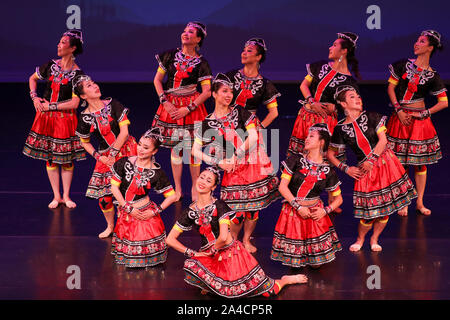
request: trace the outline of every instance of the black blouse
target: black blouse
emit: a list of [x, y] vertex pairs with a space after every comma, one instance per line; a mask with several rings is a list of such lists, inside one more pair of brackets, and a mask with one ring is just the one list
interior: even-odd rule
[[377, 133], [381, 130], [386, 131], [385, 123], [387, 117], [374, 112], [369, 112], [363, 111], [357, 119], [353, 122], [344, 124], [345, 119], [339, 121], [334, 130], [330, 143], [330, 147], [340, 155], [345, 152], [345, 148], [347, 144], [352, 149], [355, 154], [359, 164], [363, 163], [371, 153], [379, 140]]
[[282, 178], [288, 179], [290, 181], [288, 187], [294, 197], [299, 198], [302, 200], [314, 200], [319, 198], [323, 190], [330, 191], [336, 195], [340, 193], [340, 182], [335, 170], [332, 169], [328, 163], [317, 164], [308, 160], [303, 154], [289, 156], [286, 160], [281, 163], [283, 169]]
[[159, 194], [163, 194], [166, 198], [174, 193], [173, 188], [169, 180], [159, 164], [155, 163], [153, 164], [157, 167], [153, 169], [146, 168], [142, 168], [136, 165], [137, 156], [133, 157], [124, 157], [115, 162], [111, 170], [113, 174], [111, 180], [111, 184], [118, 186], [121, 193], [125, 200], [129, 202], [135, 202], [143, 198], [148, 195], [151, 189], [153, 189]]
[[252, 112], [256, 112], [259, 106], [263, 103], [267, 108], [278, 107], [276, 99], [281, 95], [271, 81], [260, 75], [256, 77], [246, 77], [241, 70], [233, 70], [226, 74], [233, 83], [233, 96], [234, 96], [232, 104], [237, 104]]
[[58, 61], [54, 60], [50, 60], [50, 61], [36, 68], [36, 74], [40, 80], [47, 80], [47, 84], [44, 93], [43, 98], [52, 103], [57, 102], [62, 102], [71, 100], [74, 95], [73, 92], [72, 81], [76, 76], [84, 74], [84, 72], [78, 68], [66, 71], [62, 70], [62, 69]]
[[194, 229], [198, 231], [201, 237], [201, 251], [209, 248], [214, 244], [220, 233], [220, 223], [230, 223], [230, 215], [234, 214], [234, 211], [222, 200], [217, 200], [204, 208], [200, 209], [194, 204], [183, 210], [183, 211], [175, 226], [182, 231], [188, 231]]
[[180, 89], [195, 89], [198, 83], [200, 83], [205, 80], [212, 80], [212, 73], [209, 65], [207, 61], [203, 56], [197, 57], [189, 57], [184, 54], [181, 49], [174, 49], [158, 54], [155, 56], [162, 71], [167, 74], [167, 79], [163, 86], [164, 87], [164, 91], [168, 93], [175, 92]]
[[239, 105], [235, 105], [227, 115], [219, 119], [216, 118], [214, 113], [210, 114], [200, 123], [196, 126], [195, 135], [195, 141], [202, 145], [207, 145], [206, 153], [210, 155], [221, 155], [231, 157], [239, 146], [245, 142], [247, 130], [256, 126], [256, 116]]
[[83, 142], [88, 142], [90, 138], [91, 134], [99, 141], [99, 152], [105, 152], [113, 145], [120, 133], [120, 126], [130, 123], [127, 116], [129, 110], [122, 105], [119, 101], [109, 98], [107, 103], [104, 108], [93, 113], [89, 113], [85, 111], [80, 114], [76, 131], [76, 135], [80, 137]]
[[357, 81], [352, 76], [343, 74], [333, 70], [328, 61], [324, 60], [323, 60], [306, 65], [307, 73], [306, 79], [311, 83], [309, 88], [313, 98], [318, 102], [337, 104], [334, 98], [334, 95], [338, 86], [347, 85], [354, 87], [359, 92]]
[[437, 72], [429, 70], [424, 70], [415, 65], [413, 59], [403, 59], [389, 65], [389, 69], [391, 76], [389, 82], [395, 85], [395, 92], [397, 100], [400, 104], [408, 104], [416, 102], [423, 101], [426, 95], [430, 93], [435, 96], [439, 96], [447, 91], [445, 85]]

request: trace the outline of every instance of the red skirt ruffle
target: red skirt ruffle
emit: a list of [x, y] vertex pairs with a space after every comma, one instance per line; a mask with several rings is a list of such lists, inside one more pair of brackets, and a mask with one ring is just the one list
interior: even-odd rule
[[229, 246], [218, 251], [214, 256], [200, 257], [192, 257], [184, 262], [185, 280], [188, 283], [226, 298], [235, 298], [256, 296], [269, 291], [274, 287], [274, 280], [268, 277], [264, 272], [256, 260], [244, 247], [240, 242], [235, 240]]
[[[195, 124], [204, 120], [207, 114], [204, 104], [199, 105], [194, 111], [189, 113], [183, 118], [177, 120], [173, 120], [161, 104], [158, 109], [152, 123], [152, 127], [157, 127], [161, 128], [164, 139], [161, 145], [165, 147], [172, 148], [180, 142], [188, 140], [192, 144], [194, 137], [194, 126]], [[195, 94], [181, 96], [169, 94], [166, 94], [167, 100], [173, 104], [177, 108], [186, 107], [200, 95], [199, 91], [194, 93]]]
[[[442, 158], [442, 154], [438, 137], [434, 126], [430, 118], [428, 118], [421, 120], [413, 118], [410, 125], [406, 126], [401, 123], [396, 113], [393, 113], [388, 122], [387, 127], [387, 132], [388, 146], [395, 154], [403, 165], [427, 165], [436, 163]], [[409, 114], [413, 111], [403, 110]]]
[[[127, 267], [142, 267], [153, 266], [165, 262], [167, 257], [167, 246], [165, 242], [166, 234], [163, 222], [159, 215], [146, 220], [138, 220], [119, 209], [119, 213], [113, 235], [111, 252], [115, 257], [116, 263], [125, 265]], [[156, 204], [151, 202], [145, 208], [139, 209], [142, 211], [149, 209], [156, 209]]]
[[324, 118], [311, 111], [307, 110], [304, 106], [299, 111], [294, 126], [291, 137], [289, 143], [288, 150], [288, 154], [294, 154], [298, 155], [303, 152], [305, 140], [308, 135], [309, 129], [311, 126], [317, 123], [326, 123], [332, 135], [334, 129], [337, 124], [337, 117], [334, 115], [328, 115]]
[[[328, 215], [317, 221], [310, 219], [303, 219], [288, 202], [283, 204], [279, 218], [275, 227], [271, 253], [271, 259], [277, 261], [281, 261], [283, 265], [295, 267], [302, 267], [308, 265], [321, 265], [335, 260], [335, 253], [343, 249], [334, 227]], [[322, 201], [319, 201], [315, 207], [323, 207]]]
[[26, 140], [23, 152], [26, 155], [35, 159], [47, 161], [58, 164], [65, 164], [70, 163], [74, 160], [83, 160], [87, 157], [84, 149], [81, 145], [79, 137], [75, 133], [77, 125], [77, 117], [75, 109], [65, 111], [37, 112], [30, 132]]
[[404, 168], [398, 159], [390, 149], [386, 149], [381, 155], [369, 173], [359, 180], [355, 180], [353, 199], [355, 217], [361, 219], [372, 219], [389, 215], [410, 204], [412, 199], [417, 198], [417, 193]]
[[[90, 198], [99, 199], [99, 198], [112, 195], [111, 190], [111, 184], [110, 180], [112, 176], [111, 169], [106, 165], [99, 161], [97, 161], [86, 192], [86, 197]], [[137, 143], [134, 137], [129, 136], [127, 140], [122, 147], [120, 151], [116, 156], [115, 161], [116, 161], [123, 157], [128, 157], [137, 155]], [[109, 156], [110, 150], [106, 151], [108, 152], [101, 153], [102, 156]]]

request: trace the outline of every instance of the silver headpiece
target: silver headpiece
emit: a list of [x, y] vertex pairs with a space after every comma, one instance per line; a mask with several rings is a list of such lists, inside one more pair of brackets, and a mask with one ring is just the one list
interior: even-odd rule
[[233, 84], [230, 79], [226, 75], [222, 73], [218, 73], [213, 81], [213, 85], [215, 83], [220, 83], [231, 88], [233, 88]]
[[187, 25], [187, 27], [193, 27], [201, 30], [201, 31], [204, 35], [205, 38], [207, 36], [206, 27], [205, 25], [199, 22], [195, 21], [193, 22], [189, 22]]
[[357, 91], [353, 86], [346, 85], [342, 85], [337, 88], [335, 93], [334, 96], [334, 100], [338, 101], [337, 100], [337, 99], [340, 93], [347, 91], [352, 91], [350, 90]]
[[215, 175], [216, 175], [217, 180], [217, 184], [219, 184], [221, 180], [221, 175], [219, 169], [215, 167], [210, 167], [212, 166], [208, 167], [204, 170], [207, 170], [211, 172]]
[[153, 127], [145, 132], [143, 136], [143, 138], [149, 138], [157, 140], [161, 142], [165, 139], [164, 138], [162, 135], [162, 131], [160, 127]]
[[338, 38], [345, 39], [349, 40], [353, 45], [356, 49], [356, 44], [359, 37], [357, 34], [350, 32], [345, 32], [341, 33], [337, 33], [338, 37]]
[[75, 38], [80, 40], [80, 41], [83, 45], [83, 41], [82, 32], [81, 30], [72, 29], [74, 30], [69, 30], [64, 33], [63, 36], [67, 36]]
[[260, 38], [251, 38], [245, 43], [244, 47], [251, 45], [257, 45], [263, 48], [265, 52], [267, 52], [267, 48], [264, 39]]
[[324, 131], [331, 135], [330, 131], [329, 130], [328, 125], [325, 123], [317, 123], [313, 125], [309, 128], [309, 131]]
[[421, 33], [422, 36], [428, 36], [432, 37], [438, 41], [439, 48], [441, 45], [441, 34], [438, 32], [434, 30], [426, 30]]
[[92, 81], [92, 79], [87, 75], [80, 75], [76, 77], [75, 77], [72, 82], [72, 87], [75, 88], [82, 82], [87, 81]]

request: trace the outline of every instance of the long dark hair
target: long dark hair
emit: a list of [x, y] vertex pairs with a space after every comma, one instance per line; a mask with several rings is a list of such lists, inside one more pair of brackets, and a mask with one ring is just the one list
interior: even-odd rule
[[349, 65], [351, 70], [354, 74], [357, 79], [361, 81], [361, 76], [359, 70], [359, 62], [355, 55], [355, 46], [350, 40], [343, 38], [342, 37], [340, 42], [342, 50], [343, 49], [347, 49], [347, 57], [346, 57], [348, 65]]

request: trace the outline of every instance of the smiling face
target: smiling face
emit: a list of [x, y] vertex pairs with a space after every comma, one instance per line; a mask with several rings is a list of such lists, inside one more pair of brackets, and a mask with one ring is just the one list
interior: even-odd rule
[[231, 88], [226, 85], [221, 85], [217, 91], [212, 93], [214, 100], [215, 98], [216, 104], [218, 104], [224, 106], [229, 106], [233, 98], [233, 92], [232, 88]]
[[320, 138], [318, 131], [314, 130], [310, 130], [306, 139], [305, 140], [305, 144], [304, 149], [307, 151], [309, 151], [317, 149], [321, 149], [324, 142]]
[[262, 55], [258, 53], [258, 50], [256, 45], [247, 45], [249, 46], [245, 46], [241, 54], [241, 63], [245, 65], [246, 64], [252, 64], [257, 63], [261, 60], [262, 56]]
[[332, 60], [336, 60], [343, 56], [345, 57], [347, 53], [347, 49], [343, 49], [341, 45], [342, 39], [336, 39], [333, 43], [329, 48], [329, 54], [328, 58]]
[[215, 190], [216, 184], [216, 177], [214, 173], [208, 170], [203, 170], [197, 179], [196, 184], [196, 188], [198, 193], [201, 194], [208, 194]]
[[363, 109], [362, 100], [360, 96], [357, 92], [353, 90], [350, 90], [345, 92], [345, 101], [341, 102], [342, 107], [346, 110], [351, 111], [362, 111]]
[[414, 45], [414, 54], [416, 55], [431, 54], [431, 51], [432, 53], [434, 47], [431, 45], [427, 37], [428, 36], [423, 35], [419, 37]]
[[70, 38], [67, 36], [63, 36], [60, 40], [57, 46], [57, 54], [59, 57], [63, 57], [69, 55], [70, 55], [76, 50], [76, 46], [71, 47], [70, 44]]
[[187, 26], [181, 35], [181, 41], [182, 45], [191, 45], [196, 46], [201, 40], [201, 36], [200, 38], [197, 34], [197, 30], [196, 28], [191, 26]]
[[154, 146], [153, 140], [149, 138], [142, 137], [139, 141], [138, 143], [137, 150], [137, 155], [140, 160], [146, 160], [150, 159], [153, 155], [157, 153], [158, 149]]
[[82, 84], [82, 91], [83, 93], [79, 96], [83, 99], [87, 100], [92, 99], [96, 99], [101, 97], [101, 92], [99, 87], [94, 81], [90, 80], [88, 81], [83, 81]]

